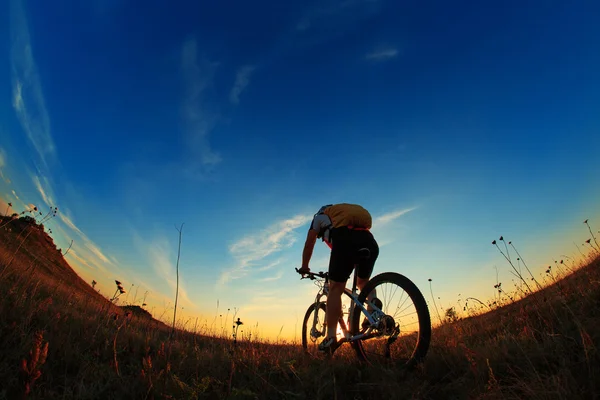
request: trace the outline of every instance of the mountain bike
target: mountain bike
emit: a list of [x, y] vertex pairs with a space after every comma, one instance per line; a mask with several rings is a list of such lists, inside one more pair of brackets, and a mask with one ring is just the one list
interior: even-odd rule
[[[371, 278], [361, 292], [357, 294], [357, 273], [355, 267], [352, 289], [345, 288], [344, 295], [351, 300], [347, 312], [343, 311], [338, 323], [338, 344], [350, 343], [360, 360], [370, 364], [394, 362], [398, 366], [411, 367], [422, 361], [428, 350], [431, 337], [431, 322], [427, 304], [420, 290], [407, 278], [399, 273], [385, 272]], [[321, 300], [328, 295], [329, 278], [327, 272], [309, 273], [303, 275], [301, 279], [312, 279], [319, 288], [314, 303], [309, 306], [304, 318], [302, 332], [302, 345], [306, 353], [313, 355], [319, 354], [318, 344], [326, 335], [326, 301]], [[360, 249], [359, 257], [369, 257], [368, 249]], [[347, 323], [343, 318], [348, 315]]]

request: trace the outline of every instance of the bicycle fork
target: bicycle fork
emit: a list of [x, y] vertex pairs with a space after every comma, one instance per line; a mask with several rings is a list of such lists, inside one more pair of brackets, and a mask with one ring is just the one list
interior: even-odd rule
[[322, 302], [320, 302], [321, 297], [326, 293], [319, 293], [315, 299], [315, 306], [312, 327], [310, 332], [310, 336], [316, 339], [325, 335], [326, 333], [327, 325], [326, 316], [323, 322], [323, 333], [317, 329], [318, 318], [318, 314], [321, 307]]

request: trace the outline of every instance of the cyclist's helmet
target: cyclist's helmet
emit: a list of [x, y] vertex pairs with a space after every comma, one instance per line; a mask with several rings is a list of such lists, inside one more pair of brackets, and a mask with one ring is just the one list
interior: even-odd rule
[[325, 209], [327, 209], [327, 208], [332, 206], [334, 204], [328, 204], [330, 205], [325, 205], [321, 207], [317, 213], [314, 215], [316, 216], [324, 213]]

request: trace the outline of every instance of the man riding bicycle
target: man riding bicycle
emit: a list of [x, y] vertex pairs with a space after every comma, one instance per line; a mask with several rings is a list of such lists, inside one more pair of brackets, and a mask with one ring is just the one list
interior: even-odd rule
[[[341, 297], [347, 282], [356, 265], [357, 268], [357, 286], [361, 291], [369, 280], [373, 271], [374, 265], [379, 253], [378, 244], [370, 231], [372, 220], [370, 213], [360, 205], [343, 203], [323, 206], [314, 216], [309, 228], [302, 256], [302, 266], [297, 272], [304, 274], [310, 272], [309, 264], [316, 240], [320, 237], [331, 249], [329, 268], [329, 290], [326, 311], [327, 335], [317, 348], [322, 351], [333, 351], [337, 346], [337, 324], [342, 312]], [[359, 258], [359, 250], [365, 248], [369, 250], [370, 256], [366, 258]]]

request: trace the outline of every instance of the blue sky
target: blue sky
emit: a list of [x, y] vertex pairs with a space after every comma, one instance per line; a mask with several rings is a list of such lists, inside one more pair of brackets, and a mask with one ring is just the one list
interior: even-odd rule
[[[600, 99], [600, 5], [590, 2], [559, 4], [549, 2], [455, 3], [436, 1], [414, 5], [382, 0], [287, 2], [144, 4], [114, 0], [60, 3], [9, 1], [0, 15], [0, 197], [20, 211], [29, 204], [59, 207], [60, 215], [49, 224], [59, 248], [75, 241], [67, 259], [86, 281], [97, 280], [103, 293], [111, 292], [114, 278], [139, 288], [137, 300], [148, 290], [148, 302], [159, 315], [173, 303], [178, 226], [184, 222], [181, 267], [183, 317], [212, 321], [214, 315], [235, 307], [250, 324], [259, 324], [263, 337], [291, 336], [313, 295], [313, 287], [295, 274], [310, 216], [324, 203], [357, 202], [369, 209], [375, 218], [374, 232], [383, 249], [375, 271], [401, 271], [427, 292], [429, 277], [444, 305], [454, 305], [459, 294], [491, 298], [498, 266], [501, 281], [511, 282], [508, 267], [490, 241], [502, 235], [512, 240], [537, 271], [563, 254], [572, 255], [589, 235], [581, 222], [588, 217], [600, 227], [599, 199]], [[322, 245], [315, 251], [313, 269], [326, 268], [327, 248]]]

